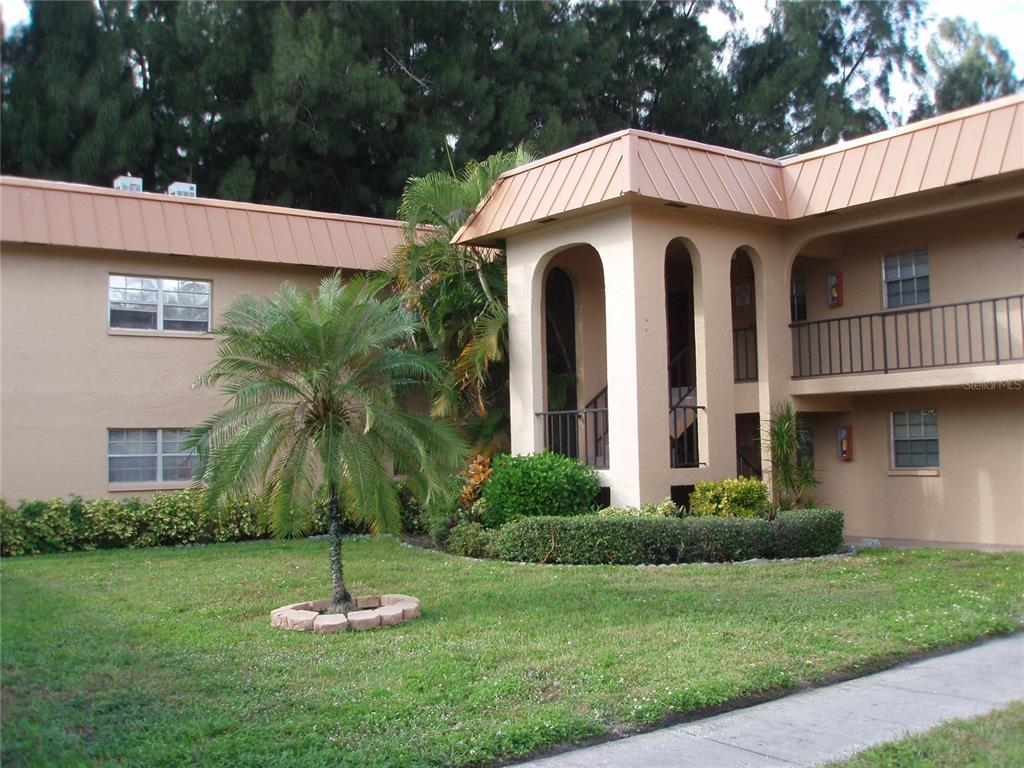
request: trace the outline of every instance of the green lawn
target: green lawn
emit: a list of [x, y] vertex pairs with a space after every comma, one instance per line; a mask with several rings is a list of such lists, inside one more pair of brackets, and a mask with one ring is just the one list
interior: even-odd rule
[[423, 599], [422, 619], [384, 630], [323, 636], [270, 629], [268, 612], [281, 604], [328, 595], [327, 542], [264, 542], [17, 558], [2, 562], [2, 760], [5, 766], [29, 764], [222, 765], [471, 765], [612, 731], [641, 727], [670, 716], [762, 692], [882, 667], [896, 658], [1019, 628], [1024, 618], [1024, 555], [953, 551], [869, 552], [850, 558], [766, 565], [691, 565], [673, 568], [565, 567], [470, 561], [383, 540], [346, 541], [346, 568], [355, 593], [408, 592]]
[[973, 719], [952, 721], [920, 735], [870, 749], [849, 760], [833, 764], [833, 768], [1019, 768], [1024, 765], [1024, 701], [999, 711]]

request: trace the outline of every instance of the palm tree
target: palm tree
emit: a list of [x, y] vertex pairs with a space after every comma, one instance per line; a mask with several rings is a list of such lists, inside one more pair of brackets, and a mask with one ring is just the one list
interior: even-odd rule
[[393, 475], [401, 475], [414, 495], [428, 503], [448, 490], [452, 474], [464, 462], [465, 448], [449, 423], [406, 409], [406, 399], [412, 392], [436, 385], [444, 373], [436, 359], [411, 345], [419, 325], [397, 297], [382, 294], [369, 279], [356, 278], [344, 284], [337, 274], [324, 279], [314, 293], [285, 284], [273, 299], [242, 296], [225, 313], [216, 332], [220, 338], [217, 360], [196, 382], [195, 387], [219, 385], [229, 404], [193, 431], [191, 443], [200, 457], [197, 481], [206, 488], [207, 504], [215, 504], [237, 493], [260, 493], [265, 500], [270, 528], [277, 537], [301, 535], [309, 530], [317, 502], [326, 504], [329, 526], [333, 612], [347, 612], [352, 601], [343, 576], [340, 535], [343, 515], [377, 532], [394, 532], [400, 528], [400, 506]]
[[388, 263], [387, 272], [408, 307], [419, 316], [422, 326], [420, 344], [439, 353], [447, 369], [447, 376], [433, 392], [433, 413], [455, 418], [476, 453], [491, 454], [501, 444], [507, 431], [508, 374], [507, 361], [508, 338], [507, 283], [504, 254], [494, 249], [451, 244], [452, 237], [502, 173], [532, 160], [531, 155], [521, 146], [513, 151], [496, 153], [482, 162], [470, 162], [460, 173], [434, 173], [409, 179], [398, 211], [405, 224], [405, 242]]
[[776, 496], [780, 509], [790, 509], [806, 501], [806, 494], [820, 482], [816, 474], [811, 456], [812, 436], [806, 421], [795, 410], [791, 402], [783, 402], [772, 409], [770, 420], [766, 429], [769, 446], [771, 473]]

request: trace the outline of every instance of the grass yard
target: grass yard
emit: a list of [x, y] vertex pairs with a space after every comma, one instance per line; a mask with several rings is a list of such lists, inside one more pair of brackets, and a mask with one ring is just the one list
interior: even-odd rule
[[270, 629], [268, 612], [281, 604], [328, 595], [327, 541], [264, 542], [27, 557], [2, 562], [3, 764], [281, 766], [475, 765], [587, 737], [651, 725], [667, 717], [763, 692], [887, 666], [893, 659], [1016, 629], [1024, 622], [1024, 555], [941, 551], [876, 551], [849, 558], [776, 564], [640, 568], [624, 566], [563, 567], [470, 561], [383, 540], [359, 539], [345, 543], [346, 571], [355, 593], [407, 592], [423, 599], [423, 618], [385, 630], [322, 636]]
[[1024, 764], [1024, 702], [1019, 702], [1007, 708], [978, 718], [952, 721], [920, 735], [870, 749], [846, 761], [833, 764], [833, 768], [1019, 768]]

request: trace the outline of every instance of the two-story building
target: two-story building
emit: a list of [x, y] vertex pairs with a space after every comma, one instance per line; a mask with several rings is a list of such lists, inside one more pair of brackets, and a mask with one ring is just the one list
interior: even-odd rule
[[87, 498], [145, 495], [153, 491], [190, 486], [195, 457], [180, 448], [187, 431], [224, 404], [216, 390], [192, 390], [192, 383], [216, 358], [215, 318], [242, 293], [271, 296], [285, 281], [313, 287], [327, 273], [376, 270], [403, 238], [400, 222], [199, 198], [191, 198], [7, 177], [0, 180], [0, 494], [9, 500], [79, 494]]
[[[1016, 96], [798, 156], [776, 160], [640, 131], [619, 132], [536, 161], [502, 176], [456, 237], [457, 242], [506, 248], [509, 284], [512, 450], [521, 453], [548, 449], [572, 455], [594, 466], [615, 505], [686, 497], [695, 482], [743, 474], [771, 475], [764, 430], [773, 408], [790, 401], [812, 426], [815, 465], [822, 482], [814, 498], [843, 510], [850, 538], [1024, 548], [1024, 98]], [[135, 495], [188, 485], [193, 459], [179, 447], [184, 433], [222, 404], [216, 391], [192, 391], [192, 381], [214, 358], [216, 316], [242, 292], [271, 295], [284, 280], [311, 285], [331, 271], [375, 270], [403, 237], [398, 222], [204, 199], [192, 199], [4, 177], [0, 183], [0, 493], [8, 498]]]
[[[776, 160], [635, 130], [615, 133], [515, 169], [501, 177], [455, 238], [457, 242], [506, 248], [509, 280], [512, 448], [519, 453], [548, 449], [576, 456], [595, 467], [616, 505], [686, 497], [695, 482], [740, 474], [771, 474], [764, 429], [774, 406], [791, 401], [812, 427], [815, 466], [822, 482], [814, 498], [844, 510], [848, 536], [900, 541], [1024, 547], [1024, 98], [1015, 96], [806, 154]], [[565, 396], [565, 374], [573, 375], [574, 390]]]

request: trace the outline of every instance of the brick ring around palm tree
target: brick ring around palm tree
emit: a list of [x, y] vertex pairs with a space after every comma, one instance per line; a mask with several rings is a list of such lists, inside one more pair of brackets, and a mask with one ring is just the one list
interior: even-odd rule
[[286, 605], [272, 611], [270, 617], [271, 627], [321, 633], [330, 633], [350, 629], [365, 630], [392, 625], [412, 620], [420, 615], [420, 602], [418, 598], [400, 594], [386, 594], [357, 597], [353, 599], [356, 608], [346, 613], [320, 613], [330, 608], [331, 600], [317, 600]]

